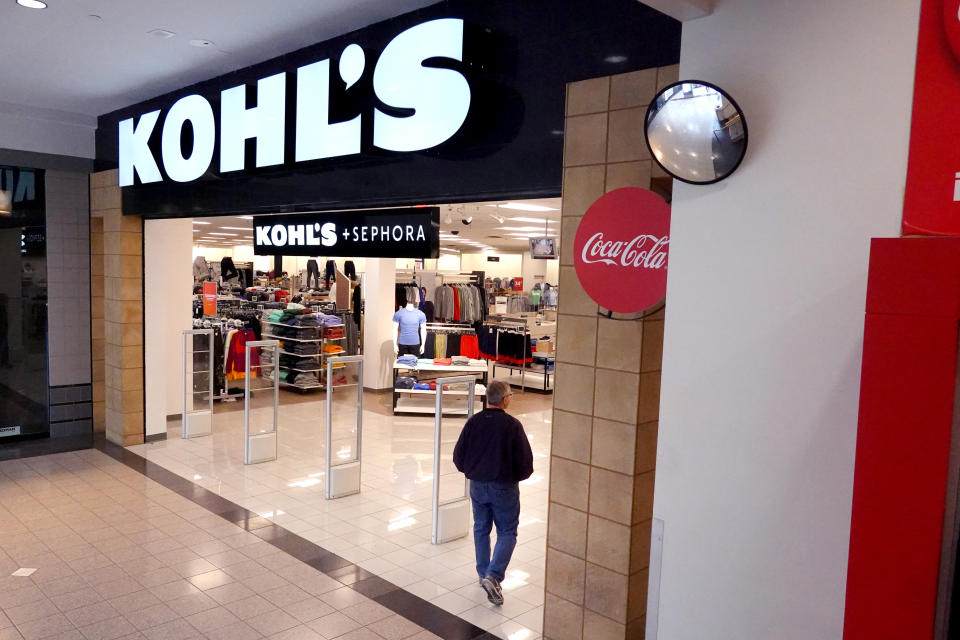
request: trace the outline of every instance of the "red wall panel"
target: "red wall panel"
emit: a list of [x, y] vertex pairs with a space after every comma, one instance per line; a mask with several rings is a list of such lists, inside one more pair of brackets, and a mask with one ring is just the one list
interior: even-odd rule
[[960, 297], [960, 239], [899, 238], [874, 241], [872, 248], [863, 356], [844, 631], [844, 640], [919, 640], [932, 638], [935, 613], [957, 363], [958, 333], [958, 301]]

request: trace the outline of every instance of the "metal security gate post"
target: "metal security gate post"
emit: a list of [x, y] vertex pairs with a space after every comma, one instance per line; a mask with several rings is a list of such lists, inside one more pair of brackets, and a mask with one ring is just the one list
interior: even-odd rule
[[[279, 342], [275, 340], [247, 341], [245, 353], [244, 416], [243, 423], [244, 451], [244, 464], [253, 464], [277, 459], [278, 451], [278, 432], [279, 376]], [[259, 353], [260, 348], [272, 350], [269, 366], [261, 364], [255, 365], [262, 370], [268, 366], [272, 367], [273, 397], [273, 427], [271, 432], [262, 431], [251, 435], [250, 428], [251, 400], [252, 395], [251, 382], [251, 356], [255, 351]]]
[[464, 490], [462, 495], [441, 502], [440, 495], [443, 402], [444, 386], [454, 384], [467, 384], [467, 404], [465, 421], [473, 416], [476, 381], [475, 376], [456, 376], [436, 379], [434, 459], [433, 464], [432, 510], [431, 544], [440, 544], [464, 537], [468, 534], [470, 521], [469, 481], [464, 477]]
[[[197, 329], [183, 331], [182, 367], [183, 381], [183, 393], [181, 437], [185, 439], [195, 437], [209, 435], [212, 431], [213, 395], [214, 386], [213, 359], [213, 343], [214, 333], [212, 329]], [[207, 357], [205, 370], [197, 370], [195, 359], [195, 336], [207, 336]], [[208, 383], [206, 391], [195, 389], [196, 374], [207, 374]], [[196, 409], [198, 395], [205, 395], [207, 400], [205, 408]]]
[[[361, 461], [363, 406], [363, 355], [328, 358], [327, 364], [325, 459], [325, 498], [329, 500], [361, 493]], [[332, 461], [333, 399], [333, 392], [336, 387], [356, 386], [357, 394], [356, 443], [353, 456], [351, 460], [334, 465]], [[336, 365], [345, 365], [352, 363], [357, 363], [357, 385], [333, 385], [333, 370]]]

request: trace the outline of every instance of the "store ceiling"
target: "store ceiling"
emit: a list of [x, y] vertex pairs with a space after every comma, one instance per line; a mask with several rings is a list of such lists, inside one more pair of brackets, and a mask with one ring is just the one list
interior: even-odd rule
[[[540, 237], [546, 235], [559, 238], [561, 199], [548, 199], [489, 202], [485, 203], [441, 205], [441, 250], [471, 252], [489, 249], [511, 252], [519, 252], [529, 247], [529, 236]], [[251, 215], [194, 219], [194, 242], [200, 246], [223, 247], [250, 245], [253, 241]]]
[[[285, 0], [276, 3], [257, 0], [156, 0], [46, 0], [48, 8], [40, 10], [23, 8], [13, 0], [0, 0], [0, 22], [3, 26], [2, 45], [3, 66], [0, 72], [0, 110], [27, 107], [56, 110], [74, 115], [95, 116], [319, 42], [430, 4], [436, 0]], [[190, 40], [208, 40], [215, 44], [208, 47], [191, 46]], [[173, 33], [169, 38], [150, 34], [157, 29]]]

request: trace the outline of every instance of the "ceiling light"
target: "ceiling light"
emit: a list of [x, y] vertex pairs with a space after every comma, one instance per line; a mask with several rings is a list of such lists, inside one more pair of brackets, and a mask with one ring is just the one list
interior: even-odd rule
[[503, 227], [497, 227], [498, 230], [517, 231], [544, 231], [544, 227], [522, 226], [505, 226]]
[[234, 237], [238, 236], [238, 234], [228, 233], [214, 232], [210, 232], [209, 235], [214, 236], [227, 236]]
[[206, 39], [193, 39], [188, 42], [192, 46], [200, 48], [208, 48], [216, 46], [213, 41]]
[[43, 9], [47, 8], [47, 3], [40, 0], [16, 0], [17, 4], [21, 6], [26, 8], [37, 9]]
[[496, 205], [498, 208], [515, 210], [536, 212], [555, 211], [559, 209], [541, 205], [522, 203], [508, 202], [508, 203]]
[[252, 216], [237, 216], [239, 219], [252, 220], [255, 218]]
[[250, 227], [238, 227], [226, 226], [222, 226], [221, 229], [236, 230], [247, 231], [251, 231]]
[[212, 223], [205, 221], [199, 221], [195, 220], [194, 219], [193, 224], [206, 225], [208, 225]]
[[174, 32], [164, 29], [157, 28], [149, 31], [148, 30], [147, 34], [155, 38], [160, 39], [168, 39], [173, 37], [176, 35]]
[[621, 55], [611, 55], [604, 58], [604, 62], [615, 64], [625, 62], [628, 60], [627, 56]]

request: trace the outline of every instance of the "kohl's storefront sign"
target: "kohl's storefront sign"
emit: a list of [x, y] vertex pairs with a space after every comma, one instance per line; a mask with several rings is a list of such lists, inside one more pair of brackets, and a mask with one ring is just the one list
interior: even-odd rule
[[[119, 186], [133, 186], [137, 177], [142, 185], [168, 180], [183, 183], [195, 181], [210, 171], [219, 140], [217, 173], [221, 174], [282, 165], [288, 156], [286, 128], [290, 122], [294, 127], [292, 158], [299, 163], [361, 154], [364, 117], [372, 117], [372, 147], [388, 152], [411, 152], [434, 148], [454, 136], [467, 118], [472, 94], [466, 78], [457, 70], [434, 65], [463, 61], [464, 23], [458, 18], [431, 20], [402, 31], [385, 46], [372, 70], [372, 90], [383, 107], [339, 122], [331, 122], [331, 59], [322, 59], [299, 67], [291, 73], [281, 72], [257, 79], [253, 100], [244, 84], [222, 90], [217, 114], [208, 98], [196, 93], [183, 96], [166, 109], [156, 109], [118, 122]], [[347, 92], [361, 80], [368, 66], [364, 48], [351, 42], [340, 55], [336, 71]], [[157, 130], [162, 113], [165, 119], [159, 128], [161, 141], [159, 159], [149, 145]], [[247, 140], [256, 144], [252, 167], [246, 162]], [[288, 101], [289, 83], [295, 84], [295, 101]]]
[[254, 250], [256, 255], [403, 258], [437, 258], [439, 254], [439, 207], [423, 207], [408, 209], [392, 209], [271, 216], [258, 216], [254, 222]]

